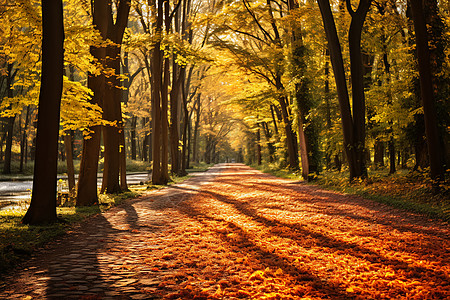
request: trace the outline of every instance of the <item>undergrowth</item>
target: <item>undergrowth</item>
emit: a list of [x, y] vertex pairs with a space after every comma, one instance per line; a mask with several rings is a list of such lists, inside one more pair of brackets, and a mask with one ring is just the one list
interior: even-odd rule
[[[450, 221], [450, 187], [448, 177], [444, 182], [440, 184], [438, 193], [436, 193], [435, 186], [425, 170], [421, 172], [412, 172], [409, 170], [400, 170], [394, 174], [389, 175], [387, 169], [375, 170], [369, 170], [368, 179], [364, 180], [355, 180], [350, 184], [348, 171], [325, 171], [318, 175], [310, 184], [318, 185], [324, 188], [348, 194], [359, 195], [369, 199], [413, 212], [424, 214], [430, 217], [442, 219], [446, 221]], [[301, 180], [301, 173], [295, 172], [280, 168], [274, 164], [268, 165], [252, 166], [266, 173], [269, 173], [278, 177], [297, 180]]]

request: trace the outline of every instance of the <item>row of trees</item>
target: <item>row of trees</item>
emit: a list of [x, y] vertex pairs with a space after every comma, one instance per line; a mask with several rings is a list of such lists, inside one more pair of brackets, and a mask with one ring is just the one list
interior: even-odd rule
[[445, 162], [448, 158], [449, 124], [448, 83], [448, 42], [447, 38], [449, 14], [447, 2], [427, 1], [371, 1], [307, 1], [280, 3], [271, 0], [233, 2], [204, 20], [213, 24], [213, 45], [223, 56], [223, 67], [233, 65], [235, 72], [235, 83], [241, 88], [233, 90], [235, 104], [251, 116], [248, 123], [253, 129], [249, 136], [257, 145], [248, 152], [253, 152], [256, 163], [261, 159], [260, 146], [263, 141], [267, 146], [263, 153], [270, 162], [277, 148], [287, 151], [278, 156], [278, 160], [286, 157], [286, 164], [292, 169], [299, 168], [299, 155], [304, 179], [324, 166], [331, 167], [333, 160], [339, 169], [344, 159], [348, 165], [351, 179], [367, 177], [367, 165], [372, 156], [376, 167], [384, 164], [385, 148], [388, 148], [390, 173], [395, 173], [398, 157], [404, 166], [411, 157], [415, 158], [415, 169], [430, 167], [432, 179], [442, 179], [445, 172]]
[[[406, 161], [414, 147], [416, 167], [430, 165], [432, 178], [439, 179], [444, 175], [449, 122], [447, 94], [448, 88], [448, 49], [446, 37], [449, 14], [447, 2], [386, 0], [375, 2], [369, 0], [328, 2], [330, 0], [277, 2], [271, 0], [213, 1], [125, 0], [65, 1], [55, 1], [7, 1], [0, 8], [2, 39], [2, 110], [4, 133], [1, 143], [6, 145], [4, 173], [10, 169], [14, 124], [20, 122], [20, 153], [27, 153], [27, 135], [39, 92], [39, 109], [37, 120], [35, 179], [31, 205], [24, 222], [35, 223], [55, 220], [56, 164], [58, 149], [58, 133], [61, 128], [67, 159], [70, 191], [76, 190], [78, 206], [98, 203], [97, 176], [100, 152], [104, 162], [101, 192], [114, 193], [126, 190], [126, 158], [151, 160], [153, 184], [167, 184], [171, 174], [184, 175], [191, 161], [203, 159], [207, 162], [254, 157], [257, 163], [279, 161], [294, 170], [301, 169], [304, 179], [334, 163], [339, 169], [343, 159], [348, 163], [351, 179], [367, 177], [367, 163], [373, 148], [375, 165], [384, 164], [384, 144], [388, 146], [391, 172], [395, 172], [396, 154]], [[72, 159], [74, 130], [83, 132], [80, 172], [76, 189]]]

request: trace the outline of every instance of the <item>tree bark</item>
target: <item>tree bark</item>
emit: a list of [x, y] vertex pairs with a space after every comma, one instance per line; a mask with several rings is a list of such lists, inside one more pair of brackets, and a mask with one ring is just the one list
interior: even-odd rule
[[[15, 116], [7, 117], [7, 127], [6, 125], [7, 130], [5, 154], [5, 157], [3, 169], [3, 174], [10, 174], [11, 172], [12, 149], [14, 130]], [[8, 64], [7, 70], [8, 72], [6, 82], [7, 80], [7, 94], [8, 98], [13, 98], [13, 88], [12, 86], [15, 75], [15, 72], [13, 72], [13, 64]]]
[[344, 140], [344, 149], [348, 161], [350, 173], [350, 181], [357, 177], [367, 177], [364, 156], [365, 130], [365, 110], [364, 87], [362, 63], [361, 52], [360, 47], [362, 27], [367, 13], [370, 6], [370, 0], [361, 0], [358, 8], [355, 12], [351, 7], [350, 2], [351, 1], [347, 0], [347, 6], [352, 18], [349, 31], [349, 45], [351, 61], [352, 84], [353, 92], [353, 116], [351, 111], [341, 48], [332, 12], [331, 11], [329, 0], [317, 0], [320, 10], [327, 38], [329, 51], [335, 79], [340, 109]]
[[157, 11], [157, 16], [154, 30], [156, 35], [160, 35], [152, 51], [151, 79], [152, 81], [152, 131], [152, 173], [151, 182], [156, 185], [165, 184], [162, 177], [162, 170], [161, 166], [162, 160], [162, 128], [163, 124], [162, 119], [162, 110], [161, 103], [162, 98], [161, 94], [162, 90], [162, 66], [163, 68], [161, 45], [161, 39], [163, 19], [163, 6], [164, 0], [158, 0], [158, 4], [153, 3], [154, 7], [153, 6], [154, 11]]
[[354, 12], [350, 4], [351, 0], [346, 0], [347, 4], [347, 8], [352, 17], [350, 25], [348, 37], [349, 41], [350, 63], [351, 73], [352, 95], [353, 124], [354, 138], [353, 146], [355, 149], [354, 157], [355, 163], [355, 177], [367, 177], [367, 171], [365, 163], [365, 108], [364, 79], [364, 70], [362, 61], [361, 44], [361, 37], [363, 25], [371, 4], [371, 0], [360, 0], [357, 10]]
[[[101, 126], [93, 126], [89, 128], [89, 135], [85, 136], [83, 140], [83, 146], [80, 166], [80, 170], [77, 188], [77, 197], [76, 206], [89, 206], [98, 202], [97, 185], [97, 178], [98, 166], [101, 138]], [[93, 8], [93, 24], [100, 33], [103, 39], [106, 40], [108, 27], [108, 0], [95, 0]], [[93, 92], [93, 96], [90, 102], [103, 108], [103, 101], [105, 94], [105, 74], [95, 75], [90, 73], [88, 76], [88, 86]], [[97, 64], [105, 66], [106, 52], [106, 47], [97, 47], [91, 46], [90, 51]]]
[[257, 123], [256, 141], [256, 157], [257, 165], [261, 165], [262, 163], [261, 143], [260, 125], [261, 124]]
[[136, 116], [132, 116], [131, 123], [131, 158], [132, 160], [136, 160], [137, 159], [136, 142], [136, 128], [137, 118]]
[[64, 134], [64, 141], [66, 156], [67, 173], [68, 179], [69, 190], [69, 194], [72, 196], [74, 195], [75, 183], [75, 175], [73, 159], [73, 154], [72, 141], [73, 137], [71, 132], [68, 132]]
[[42, 43], [42, 66], [41, 83], [39, 100], [35, 168], [34, 168], [33, 191], [30, 206], [21, 222], [32, 225], [57, 222], [56, 208], [57, 164], [59, 127], [60, 107], [63, 84], [64, 38], [63, 9], [62, 1], [58, 0], [42, 0], [42, 24], [43, 28], [42, 32], [43, 36]]
[[445, 171], [444, 164], [444, 152], [441, 147], [439, 140], [439, 136], [436, 116], [436, 112], [432, 82], [432, 75], [430, 63], [430, 52], [428, 42], [427, 25], [423, 13], [422, 0], [410, 0], [416, 36], [416, 44], [419, 70], [421, 98], [423, 107], [428, 151], [430, 163], [431, 178], [438, 181], [442, 179]]
[[194, 104], [194, 111], [196, 116], [194, 124], [193, 143], [192, 141], [193, 147], [192, 145], [193, 156], [193, 160], [195, 163], [199, 163], [198, 146], [198, 137], [200, 122], [201, 102], [200, 103], [201, 97], [201, 93], [199, 93], [198, 92], [196, 101]]
[[[115, 75], [108, 77], [105, 87], [105, 100], [103, 104], [103, 115], [104, 119], [115, 123], [115, 126], [105, 126], [103, 131], [104, 135], [104, 142], [105, 150], [103, 178], [101, 191], [108, 193], [117, 193], [122, 191], [121, 186], [126, 189], [126, 160], [125, 151], [124, 138], [124, 126], [122, 118], [121, 105], [122, 91], [118, 88], [121, 82], [118, 78], [120, 71], [121, 46], [124, 33], [128, 20], [128, 16], [131, 4], [128, 0], [120, 0], [117, 5], [117, 9], [115, 23], [113, 19], [113, 13], [111, 4], [107, 6], [107, 15], [108, 19], [107, 36], [115, 45], [108, 45], [106, 51], [107, 67], [115, 71]], [[119, 185], [119, 174], [122, 179]]]
[[27, 154], [26, 148], [27, 140], [27, 131], [29, 122], [30, 110], [30, 106], [27, 106], [26, 113], [24, 128], [23, 129], [21, 143], [20, 148], [21, 154], [20, 161], [19, 172], [22, 173], [23, 171], [24, 162], [26, 158]]

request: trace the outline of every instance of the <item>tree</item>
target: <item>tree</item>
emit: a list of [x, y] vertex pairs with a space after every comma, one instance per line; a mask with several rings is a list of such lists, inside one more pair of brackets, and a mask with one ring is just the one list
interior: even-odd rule
[[435, 103], [433, 92], [432, 75], [430, 63], [430, 52], [428, 44], [427, 24], [426, 23], [423, 11], [424, 11], [421, 0], [410, 0], [416, 37], [416, 43], [420, 82], [420, 88], [425, 124], [425, 128], [427, 140], [427, 145], [430, 163], [431, 178], [435, 180], [441, 180], [444, 174], [444, 153], [442, 150], [440, 143], [437, 123]]
[[[83, 140], [83, 147], [80, 168], [79, 178], [77, 188], [77, 206], [88, 206], [98, 202], [97, 187], [97, 173], [100, 147], [101, 137], [101, 127], [97, 125], [89, 127], [89, 133]], [[106, 41], [107, 26], [108, 26], [106, 14], [107, 12], [107, 0], [98, 0], [93, 2], [92, 13], [92, 22], [94, 26], [99, 32], [102, 40]], [[103, 102], [105, 79], [105, 74], [96, 74], [91, 72], [88, 75], [88, 86], [93, 92], [91, 103], [103, 107]], [[94, 45], [89, 48], [91, 54], [101, 69], [106, 56], [106, 50], [104, 46], [100, 45]]]
[[[124, 142], [124, 130], [121, 107], [121, 101], [120, 78], [121, 46], [126, 26], [131, 5], [129, 0], [121, 0], [116, 3], [117, 9], [114, 23], [114, 14], [112, 8], [112, 2], [110, 0], [106, 3], [102, 1], [102, 5], [101, 9], [106, 10], [107, 26], [106, 36], [112, 43], [106, 47], [106, 67], [114, 72], [114, 76], [108, 76], [104, 87], [105, 91], [103, 105], [104, 119], [115, 125], [103, 127], [103, 137], [105, 150], [104, 153], [104, 164], [103, 179], [101, 191], [108, 193], [116, 193], [121, 191], [121, 187], [119, 183], [119, 175], [122, 170], [122, 178], [126, 177], [124, 162], [120, 163], [120, 153], [125, 153], [125, 146], [119, 142]], [[126, 178], [121, 182], [126, 190]]]
[[350, 108], [349, 96], [347, 86], [341, 48], [333, 16], [330, 6], [329, 0], [317, 0], [322, 16], [324, 27], [326, 33], [331, 60], [335, 78], [341, 113], [342, 130], [343, 130], [345, 152], [348, 160], [350, 172], [350, 181], [357, 177], [367, 177], [367, 170], [365, 164], [365, 103], [361, 49], [361, 34], [364, 21], [370, 6], [370, 0], [361, 0], [356, 11], [353, 10], [350, 0], [346, 0], [347, 8], [352, 18], [348, 36], [349, 42], [352, 91], [352, 108]]
[[163, 117], [164, 111], [162, 107], [162, 97], [161, 93], [162, 89], [162, 69], [163, 65], [161, 45], [161, 40], [163, 21], [163, 0], [158, 0], [158, 5], [154, 4], [154, 8], [157, 13], [156, 21], [154, 25], [156, 34], [158, 39], [153, 50], [152, 57], [152, 69], [151, 67], [152, 74], [151, 78], [152, 82], [152, 160], [153, 164], [152, 169], [152, 176], [151, 180], [153, 184], [167, 184], [167, 178], [166, 174], [163, 174], [164, 170], [162, 159], [161, 159], [164, 154], [162, 151], [163, 143], [162, 139], [165, 138], [163, 131], [164, 124]]
[[32, 196], [30, 206], [22, 221], [23, 223], [32, 225], [46, 223], [57, 222], [56, 205], [57, 163], [60, 107], [63, 84], [64, 48], [63, 49], [64, 37], [63, 10], [62, 1], [58, 0], [42, 0], [42, 70], [39, 100], [38, 119], [36, 145], [36, 153]]

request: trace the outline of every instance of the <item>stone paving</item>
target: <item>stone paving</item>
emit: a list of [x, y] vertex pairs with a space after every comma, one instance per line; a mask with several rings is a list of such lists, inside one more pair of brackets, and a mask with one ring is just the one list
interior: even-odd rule
[[[146, 258], [144, 254], [162, 250], [161, 243], [180, 220], [173, 209], [182, 201], [196, 193], [200, 186], [214, 180], [214, 174], [220, 171], [220, 167], [213, 167], [208, 172], [200, 173], [180, 184], [161, 190], [153, 192], [137, 199], [130, 200], [120, 206], [98, 215], [79, 225], [62, 238], [49, 244], [10, 275], [0, 287], [0, 299], [158, 299], [162, 297], [157, 288], [161, 289], [161, 281], [165, 274], [165, 267], [143, 264]], [[163, 286], [167, 293], [175, 286]]]

